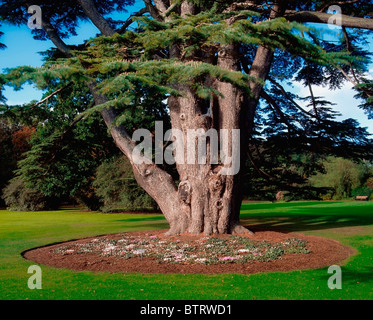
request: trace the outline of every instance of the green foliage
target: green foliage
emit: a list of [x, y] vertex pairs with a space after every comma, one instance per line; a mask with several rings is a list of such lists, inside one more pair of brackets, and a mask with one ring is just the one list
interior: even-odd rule
[[[94, 178], [94, 171], [101, 161], [104, 154], [103, 145], [95, 144], [93, 140], [84, 133], [84, 125], [77, 127], [74, 131], [75, 135], [66, 135], [61, 138], [61, 134], [57, 131], [49, 136], [43, 136], [42, 129], [32, 141], [32, 149], [24, 154], [25, 158], [18, 163], [17, 175], [21, 177], [25, 182], [28, 188], [39, 191], [44, 195], [50, 197], [57, 197], [61, 199], [75, 198], [83, 203], [93, 210], [97, 210], [99, 206], [99, 202], [95, 195], [91, 185]], [[89, 127], [98, 129], [96, 125], [92, 124]]]
[[58, 208], [60, 203], [58, 199], [53, 197], [45, 197], [42, 193], [28, 188], [22, 178], [18, 177], [12, 180], [11, 180], [7, 187], [3, 189], [3, 197], [6, 205], [9, 210], [16, 211], [31, 211], [50, 210]]
[[29, 147], [29, 142], [28, 140], [29, 136], [22, 134], [24, 128], [17, 124], [13, 124], [3, 119], [0, 119], [0, 206], [4, 205], [2, 194], [2, 190], [8, 183], [13, 177], [13, 172], [17, 167], [17, 161], [22, 158], [22, 152], [26, 151]]
[[372, 190], [373, 190], [373, 177], [369, 177], [371, 178], [368, 178], [366, 183], [366, 187]]
[[360, 108], [364, 110], [364, 111], [368, 117], [368, 119], [373, 119], [373, 80], [363, 79], [363, 82], [359, 84], [355, 87], [358, 92], [358, 93], [355, 97], [363, 100], [365, 102], [364, 103], [360, 105]]
[[[0, 121], [0, 199], [2, 194], [1, 191], [12, 177], [12, 170], [14, 170], [16, 166], [15, 161], [13, 158], [13, 147], [11, 139], [12, 131], [8, 124], [3, 121]], [[0, 206], [4, 205], [2, 199], [0, 201]]]
[[138, 211], [157, 210], [157, 206], [155, 202], [137, 183], [134, 177], [132, 169], [128, 159], [122, 156], [111, 159], [111, 161], [106, 161], [97, 168], [96, 178], [93, 184], [96, 193], [103, 202], [103, 206], [101, 209], [106, 212], [125, 210]]
[[[0, 6], [0, 15], [5, 22], [17, 25], [25, 24], [30, 16], [27, 11], [28, 5], [37, 5], [41, 7], [43, 14], [43, 18], [54, 23], [58, 34], [62, 38], [66, 38], [77, 35], [76, 31], [81, 20], [86, 20], [87, 18], [82, 8], [76, 0], [69, 0], [62, 2], [57, 2], [49, 0], [35, 0], [30, 4], [23, 2], [25, 1], [2, 0]], [[135, 0], [118, 0], [114, 1], [110, 0], [103, 0], [101, 1], [95, 1], [98, 12], [104, 16], [114, 12], [125, 12], [127, 7], [134, 4]], [[36, 29], [32, 31], [35, 39], [42, 40], [48, 40], [46, 33], [43, 29]], [[114, 27], [118, 25], [118, 22], [112, 19], [108, 19]]]
[[353, 190], [352, 190], [351, 194], [353, 197], [360, 196], [367, 196], [369, 199], [373, 192], [373, 190], [367, 187], [361, 186], [363, 187], [359, 187]]
[[15, 122], [30, 124], [36, 126], [36, 132], [30, 142], [32, 148], [23, 155], [23, 159], [18, 162], [18, 169], [16, 173], [26, 185], [28, 189], [37, 191], [47, 197], [54, 197], [65, 200], [73, 199], [84, 204], [90, 209], [95, 210], [99, 209], [100, 203], [94, 192], [92, 185], [94, 178], [95, 170], [105, 158], [107, 154], [112, 154], [116, 148], [108, 136], [107, 129], [101, 118], [94, 116], [83, 120], [81, 113], [90, 107], [92, 98], [87, 88], [78, 84], [72, 84], [64, 85], [58, 82], [49, 88], [45, 95], [49, 96], [56, 90], [61, 89], [60, 93], [49, 98], [46, 107], [44, 104], [9, 108], [2, 115]]
[[311, 185], [316, 187], [321, 186], [332, 188], [332, 192], [326, 197], [331, 197], [331, 199], [337, 200], [349, 198], [354, 195], [353, 190], [358, 191], [363, 183], [367, 173], [367, 167], [363, 164], [359, 164], [350, 160], [341, 158], [330, 157], [324, 162], [325, 169], [325, 173], [319, 173], [311, 177], [310, 180]]

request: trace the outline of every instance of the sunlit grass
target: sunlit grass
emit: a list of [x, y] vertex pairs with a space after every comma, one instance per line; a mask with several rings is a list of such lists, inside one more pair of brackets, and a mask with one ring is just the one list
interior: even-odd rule
[[84, 272], [75, 272], [68, 270], [42, 266], [42, 290], [30, 290], [27, 285], [28, 274], [27, 269], [33, 263], [24, 259], [20, 254], [25, 250], [42, 245], [90, 236], [129, 231], [167, 228], [167, 224], [162, 215], [138, 215], [93, 213], [70, 210], [31, 213], [21, 212], [0, 211], [0, 280], [1, 286], [0, 299], [186, 299], [372, 299], [373, 277], [373, 203], [341, 202], [295, 202], [291, 203], [245, 203], [242, 207], [242, 222], [254, 230], [268, 230], [296, 232], [322, 236], [337, 240], [356, 249], [358, 253], [343, 264], [342, 269], [343, 286], [341, 290], [330, 290], [327, 285], [328, 274], [327, 268], [288, 272], [263, 273], [250, 275], [231, 274], [217, 275], [149, 274], [119, 274]]

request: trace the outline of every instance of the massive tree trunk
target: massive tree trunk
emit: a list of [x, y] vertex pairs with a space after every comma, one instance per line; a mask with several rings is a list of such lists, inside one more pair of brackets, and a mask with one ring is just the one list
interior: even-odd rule
[[[184, 92], [184, 97], [169, 97], [169, 104], [172, 128], [182, 132], [183, 141], [188, 141], [190, 130], [206, 132], [216, 132], [221, 143], [222, 132], [228, 133], [227, 147], [224, 151], [237, 160], [240, 170], [226, 174], [228, 167], [232, 167], [232, 163], [214, 163], [210, 152], [213, 147], [211, 138], [206, 140], [206, 163], [199, 163], [198, 152], [191, 154], [190, 147], [187, 143], [181, 156], [184, 160], [189, 159], [195, 163], [176, 163], [180, 179], [177, 192], [178, 204], [177, 208], [166, 208], [165, 215], [171, 217], [169, 234], [185, 232], [196, 234], [203, 233], [207, 235], [229, 233], [236, 234], [252, 232], [240, 225], [239, 217], [242, 200], [242, 169], [246, 153], [249, 132], [252, 128], [256, 109], [264, 81], [247, 84], [251, 90], [250, 96], [229, 83], [209, 79], [205, 79], [206, 84], [213, 87], [222, 94], [209, 100], [198, 98], [191, 88], [184, 86], [176, 88]], [[273, 51], [260, 46], [251, 68], [250, 75], [258, 79], [265, 80], [269, 72], [273, 57]], [[239, 60], [239, 48], [234, 45], [222, 45], [215, 63], [222, 68], [233, 71], [240, 71]], [[195, 13], [194, 6], [185, 2], [181, 8], [181, 16]], [[196, 52], [194, 60], [213, 63], [214, 57], [207, 57], [203, 54]], [[171, 52], [172, 58], [182, 59], [177, 49], [173, 48]], [[271, 17], [281, 13], [279, 6], [275, 4]], [[233, 139], [234, 130], [239, 130], [238, 140]], [[239, 147], [238, 154], [233, 154], [237, 143]], [[167, 199], [160, 199], [159, 205]]]
[[[240, 225], [239, 216], [242, 199], [242, 168], [247, 146], [248, 134], [252, 128], [255, 109], [259, 99], [263, 84], [259, 83], [248, 83], [252, 92], [250, 96], [229, 83], [205, 78], [206, 85], [216, 89], [221, 95], [206, 99], [200, 99], [188, 85], [179, 85], [174, 88], [183, 92], [183, 97], [170, 96], [168, 100], [172, 129], [180, 133], [175, 142], [175, 146], [182, 141], [186, 142], [182, 151], [176, 147], [176, 159], [182, 158], [183, 162], [176, 161], [176, 167], [181, 181], [176, 185], [170, 175], [154, 164], [137, 163], [133, 153], [134, 145], [124, 128], [112, 125], [116, 116], [114, 109], [105, 109], [102, 115], [117, 145], [128, 158], [132, 166], [137, 182], [158, 204], [170, 225], [169, 235], [187, 232], [194, 234], [227, 234], [251, 233], [247, 229]], [[217, 57], [198, 52], [187, 61], [197, 63], [201, 61], [217, 64], [221, 68], [233, 71], [240, 71], [239, 48], [234, 44], [221, 46]], [[259, 47], [251, 69], [251, 76], [264, 80], [269, 72], [274, 53], [263, 47]], [[114, 31], [100, 19], [97, 10], [92, 10], [92, 0], [79, 0], [81, 4], [90, 18], [104, 35], [112, 35]], [[155, 19], [162, 19], [167, 8], [164, 1], [154, 1], [155, 7], [149, 1], [145, 1], [149, 12], [155, 11]], [[185, 1], [179, 9], [182, 17], [196, 12], [196, 8]], [[108, 99], [96, 93], [95, 86], [92, 82], [89, 86], [97, 104], [105, 103]], [[176, 46], [170, 49], [170, 57], [186, 62]], [[271, 17], [281, 12], [275, 4]], [[222, 158], [217, 157], [223, 151], [228, 162], [224, 162]], [[214, 139], [218, 138], [219, 153], [215, 148]], [[201, 160], [201, 150], [206, 156]], [[203, 151], [200, 147], [200, 142], [204, 147]], [[191, 132], [198, 135], [190, 136]]]
[[[230, 83], [206, 78], [204, 82], [222, 94], [209, 99], [200, 99], [192, 89], [185, 85], [180, 85], [175, 88], [183, 92], [183, 97], [170, 96], [168, 100], [172, 129], [182, 134], [173, 143], [185, 142], [181, 153], [176, 149], [176, 160], [181, 158], [183, 162], [176, 161], [176, 167], [180, 178], [177, 187], [169, 175], [153, 164], [137, 164], [132, 153], [133, 147], [119, 127], [110, 126], [115, 118], [113, 111], [105, 110], [103, 116], [117, 145], [130, 160], [137, 182], [158, 204], [170, 225], [169, 235], [187, 232], [194, 234], [230, 234], [252, 233], [240, 225], [239, 217], [242, 200], [242, 168], [246, 152], [249, 131], [252, 127], [255, 110], [263, 85], [259, 83], [248, 84], [252, 92], [250, 97]], [[221, 68], [233, 71], [240, 71], [239, 48], [234, 45], [222, 45], [217, 58], [197, 51], [188, 61], [197, 63], [201, 61], [217, 64]], [[251, 70], [251, 76], [264, 80], [268, 74], [273, 57], [273, 52], [260, 46]], [[196, 13], [196, 8], [191, 4], [184, 2], [180, 9], [181, 16]], [[178, 47], [170, 48], [171, 57], [186, 62], [180, 53]], [[224, 163], [221, 158], [215, 161], [222, 151], [232, 161]], [[220, 148], [218, 154], [213, 141], [217, 136]], [[158, 5], [158, 13], [162, 15], [166, 9]], [[201, 161], [201, 151], [206, 154], [205, 161]], [[200, 149], [200, 142], [205, 142], [204, 150]], [[105, 99], [104, 97], [96, 96], [96, 100]], [[198, 132], [202, 132], [202, 136], [198, 137]], [[197, 136], [190, 135], [197, 132]], [[238, 168], [234, 168], [234, 162]]]

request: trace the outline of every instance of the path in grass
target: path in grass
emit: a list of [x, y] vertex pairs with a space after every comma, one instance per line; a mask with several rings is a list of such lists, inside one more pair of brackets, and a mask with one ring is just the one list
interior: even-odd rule
[[103, 273], [79, 272], [42, 266], [43, 289], [39, 290], [30, 290], [27, 285], [28, 276], [27, 269], [33, 263], [22, 258], [21, 252], [27, 249], [52, 243], [96, 235], [130, 231], [166, 228], [167, 224], [161, 215], [135, 215], [90, 213], [67, 210], [49, 212], [27, 213], [0, 211], [0, 281], [1, 285], [0, 299], [233, 299], [373, 299], [373, 203], [339, 202], [295, 202], [293, 203], [251, 203], [242, 205], [242, 221], [257, 230], [268, 229], [278, 231], [298, 232], [326, 237], [337, 240], [356, 249], [359, 253], [348, 260], [342, 267], [343, 277], [343, 286], [341, 290], [330, 290], [327, 285], [328, 276], [327, 268], [302, 271], [266, 273], [247, 275], [229, 274], [208, 276], [202, 275], [116, 274]]

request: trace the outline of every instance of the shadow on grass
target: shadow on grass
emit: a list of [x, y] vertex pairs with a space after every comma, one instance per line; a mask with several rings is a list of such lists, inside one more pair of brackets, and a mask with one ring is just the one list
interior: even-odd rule
[[355, 227], [369, 225], [373, 225], [373, 213], [372, 216], [368, 217], [364, 215], [345, 215], [341, 216], [329, 215], [319, 216], [321, 215], [289, 216], [280, 217], [280, 216], [267, 218], [263, 217], [254, 217], [247, 219], [244, 218], [240, 220], [244, 226], [254, 231], [270, 231], [293, 232], [319, 230], [348, 227]]
[[296, 203], [290, 204], [286, 203], [280, 204], [262, 204], [243, 206], [242, 210], [241, 219], [242, 224], [256, 230], [269, 230], [287, 232], [304, 231], [321, 230], [334, 228], [353, 227], [373, 225], [373, 205], [357, 205], [353, 202], [349, 203], [330, 203], [324, 204], [316, 202], [314, 203]]
[[[359, 269], [353, 269], [343, 266], [341, 267], [342, 275], [342, 290], [343, 288], [343, 284], [353, 285], [356, 284], [370, 283], [373, 282], [373, 279], [372, 275], [373, 271], [373, 267], [367, 267], [365, 266]], [[320, 277], [321, 280], [325, 280], [326, 284], [328, 280], [333, 274], [328, 274], [326, 271], [325, 274]]]

